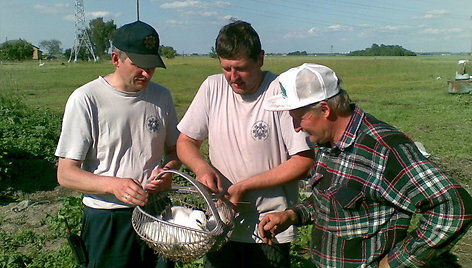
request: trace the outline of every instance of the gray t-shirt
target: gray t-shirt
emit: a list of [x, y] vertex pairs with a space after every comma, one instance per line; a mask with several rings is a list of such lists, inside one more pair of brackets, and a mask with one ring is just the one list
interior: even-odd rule
[[[265, 71], [265, 77], [258, 91], [249, 96], [244, 96], [234, 93], [222, 74], [213, 75], [207, 78], [202, 84], [186, 113], [178, 125], [178, 129], [184, 134], [196, 140], [209, 140], [209, 157], [212, 164], [226, 179], [226, 187], [233, 183], [241, 181], [274, 168], [289, 159], [289, 156], [310, 149], [306, 139], [306, 134], [302, 132], [295, 133], [292, 120], [288, 112], [274, 112], [266, 111], [262, 106], [265, 98], [281, 93], [276, 75]], [[248, 201], [249, 205], [239, 204], [238, 209], [240, 214], [236, 221], [236, 225], [230, 240], [251, 243], [263, 241], [258, 238], [257, 225], [259, 221], [267, 212], [282, 211], [294, 205], [298, 199], [298, 182], [294, 181], [283, 185], [247, 192], [241, 201]], [[295, 237], [295, 229], [292, 227], [277, 236], [279, 242], [291, 242]]]
[[[117, 90], [109, 85], [103, 77], [99, 77], [75, 90], [68, 99], [65, 110], [63, 121], [62, 131], [56, 151], [56, 156], [78, 160], [83, 160], [82, 169], [98, 175], [132, 178], [138, 179], [144, 186], [152, 171], [160, 162], [163, 156], [165, 146], [175, 146], [179, 133], [176, 127], [177, 123], [177, 117], [170, 92], [166, 88], [151, 82], [146, 89], [135, 93], [129, 93]], [[83, 204], [93, 208], [109, 209], [129, 207], [110, 194], [104, 195], [97, 195], [85, 194]]]

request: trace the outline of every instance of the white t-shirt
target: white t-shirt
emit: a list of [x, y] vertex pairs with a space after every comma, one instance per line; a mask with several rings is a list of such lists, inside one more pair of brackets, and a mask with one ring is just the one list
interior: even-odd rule
[[[287, 112], [273, 112], [267, 111], [262, 107], [264, 99], [280, 93], [280, 89], [276, 75], [265, 71], [265, 77], [258, 91], [248, 97], [234, 93], [223, 74], [212, 75], [204, 81], [183, 118], [178, 125], [179, 131], [192, 138], [198, 140], [208, 139], [209, 145], [209, 157], [212, 164], [226, 178], [225, 187], [276, 167], [287, 160], [289, 156], [310, 149], [307, 143], [306, 134], [302, 132], [296, 133], [293, 127], [292, 119]], [[241, 201], [247, 201], [250, 205], [238, 204], [238, 210], [240, 214], [236, 221], [236, 225], [230, 240], [249, 243], [262, 242], [258, 236], [257, 225], [259, 221], [267, 212], [282, 211], [296, 203], [298, 199], [298, 182], [294, 181], [283, 185], [247, 192]], [[296, 235], [294, 228], [292, 227], [277, 236], [279, 242], [292, 242]]]
[[[102, 76], [75, 90], [68, 99], [65, 110], [63, 121], [62, 131], [56, 151], [56, 156], [78, 160], [83, 160], [82, 169], [98, 175], [112, 176], [137, 179], [144, 185], [153, 170], [160, 162], [163, 156], [165, 146], [171, 146], [175, 145], [179, 133], [176, 127], [177, 123], [177, 117], [170, 92], [166, 88], [151, 82], [146, 89], [135, 93], [128, 93], [112, 88]], [[110, 194], [104, 195], [97, 195], [85, 194], [83, 204], [93, 208], [109, 209], [129, 207]]]

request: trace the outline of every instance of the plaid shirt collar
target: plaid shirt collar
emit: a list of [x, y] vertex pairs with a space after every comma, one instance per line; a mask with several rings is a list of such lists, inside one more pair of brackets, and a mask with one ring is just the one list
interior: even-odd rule
[[[365, 114], [357, 105], [353, 104], [351, 104], [353, 111], [351, 118], [340, 140], [336, 146], [340, 151], [343, 151], [350, 146], [354, 144], [354, 142], [356, 139], [358, 131], [361, 125], [362, 121], [365, 116]], [[329, 143], [327, 144], [320, 145], [320, 147], [329, 147]]]

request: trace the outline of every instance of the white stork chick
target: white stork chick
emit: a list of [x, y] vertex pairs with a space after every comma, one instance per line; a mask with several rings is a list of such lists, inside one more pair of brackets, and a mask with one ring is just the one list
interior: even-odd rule
[[203, 211], [199, 210], [192, 210], [192, 209], [180, 206], [174, 206], [171, 208], [172, 214], [172, 218], [168, 220], [168, 222], [187, 227], [199, 230], [207, 230], [207, 220], [206, 216]]
[[207, 230], [207, 224], [208, 224], [206, 216], [204, 212], [200, 210], [194, 210], [190, 213], [189, 218], [189, 227], [200, 230]]

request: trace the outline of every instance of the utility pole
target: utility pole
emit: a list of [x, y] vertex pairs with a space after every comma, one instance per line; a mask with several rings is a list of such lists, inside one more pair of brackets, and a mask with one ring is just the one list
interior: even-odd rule
[[137, 14], [137, 21], [141, 20], [140, 19], [139, 12], [139, 0], [136, 0], [136, 4], [137, 8], [136, 10]]

